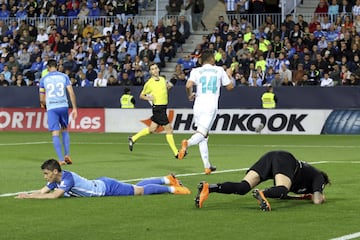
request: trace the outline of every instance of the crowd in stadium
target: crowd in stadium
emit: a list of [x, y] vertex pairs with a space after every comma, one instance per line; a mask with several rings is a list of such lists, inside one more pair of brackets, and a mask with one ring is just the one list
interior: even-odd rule
[[[216, 64], [233, 70], [233, 81], [238, 86], [295, 86], [312, 85], [325, 86], [348, 85], [359, 85], [360, 73], [360, 0], [353, 2], [351, 0], [333, 1], [319, 0], [319, 5], [314, 11], [314, 18], [307, 23], [302, 16], [287, 15], [285, 20], [279, 27], [269, 15], [261, 26], [255, 28], [245, 15], [231, 15], [230, 22], [223, 16], [219, 16], [215, 26], [208, 30], [203, 26], [208, 32], [194, 50], [183, 50], [182, 46], [190, 36], [191, 24], [181, 12], [186, 6], [182, 5], [183, 1], [170, 0], [167, 9], [174, 17], [169, 17], [156, 23], [150, 21], [133, 23], [139, 13], [150, 2], [131, 0], [110, 1], [104, 0], [97, 1], [41, 0], [9, 0], [2, 3], [0, 11], [0, 86], [37, 86], [40, 79], [46, 72], [46, 64], [49, 59], [57, 59], [60, 72], [68, 74], [74, 86], [89, 87], [100, 87], [124, 85], [129, 86], [143, 85], [149, 76], [148, 67], [151, 62], [157, 62], [163, 68], [167, 62], [176, 60], [178, 64], [171, 80], [174, 85], [183, 85], [192, 68], [199, 65], [198, 59], [203, 49], [214, 49]], [[179, 56], [181, 51], [193, 53]], [[171, 1], [175, 3], [172, 9]]]

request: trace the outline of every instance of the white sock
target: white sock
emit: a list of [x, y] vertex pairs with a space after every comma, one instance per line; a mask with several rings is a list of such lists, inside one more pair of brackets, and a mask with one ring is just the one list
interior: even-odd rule
[[200, 153], [204, 166], [204, 168], [210, 168], [211, 165], [209, 161], [208, 144], [208, 138], [204, 138], [199, 144], [199, 149]]
[[188, 141], [188, 146], [196, 145], [198, 144], [206, 138], [200, 133], [198, 132], [194, 134], [193, 134], [189, 140]]
[[166, 177], [163, 177], [163, 181], [165, 185], [166, 185], [170, 184], [170, 180]]

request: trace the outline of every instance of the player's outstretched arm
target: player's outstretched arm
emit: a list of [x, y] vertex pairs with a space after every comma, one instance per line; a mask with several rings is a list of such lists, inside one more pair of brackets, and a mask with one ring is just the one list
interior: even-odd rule
[[65, 193], [64, 190], [58, 189], [57, 189], [52, 192], [50, 192], [50, 189], [46, 187], [44, 187], [39, 191], [31, 193], [22, 193], [15, 197], [15, 198], [22, 199], [54, 199], [62, 197], [64, 194]]

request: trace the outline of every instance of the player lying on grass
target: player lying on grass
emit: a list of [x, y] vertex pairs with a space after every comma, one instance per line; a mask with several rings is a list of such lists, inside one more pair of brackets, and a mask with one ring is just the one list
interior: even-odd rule
[[[297, 160], [291, 153], [284, 151], [270, 151], [261, 157], [249, 170], [241, 182], [227, 182], [215, 184], [210, 184], [206, 182], [201, 182], [198, 187], [198, 193], [195, 199], [195, 203], [198, 208], [202, 208], [204, 201], [208, 199], [209, 194], [214, 192], [226, 194], [235, 194], [244, 195], [260, 183], [273, 178], [275, 186], [262, 190], [254, 189], [253, 196], [258, 200], [261, 210], [266, 211], [271, 211], [271, 206], [267, 198], [290, 199], [312, 199], [314, 204], [320, 204], [325, 201], [325, 197], [323, 193], [324, 188], [330, 181], [327, 174], [304, 162]], [[289, 192], [302, 195], [294, 196], [288, 196]]]
[[[178, 194], [191, 194], [190, 190], [182, 185], [180, 181], [172, 174], [161, 178], [152, 178], [146, 179], [134, 185], [118, 181], [118, 180], [106, 177], [102, 177], [95, 180], [89, 180], [80, 176], [73, 172], [62, 170], [60, 164], [55, 159], [49, 159], [42, 164], [41, 167], [45, 178], [48, 182], [47, 185], [38, 191], [31, 193], [21, 193], [15, 198], [53, 199], [63, 197], [90, 197], [113, 196], [125, 196], [142, 195], [167, 193]], [[163, 186], [166, 184], [170, 186]]]

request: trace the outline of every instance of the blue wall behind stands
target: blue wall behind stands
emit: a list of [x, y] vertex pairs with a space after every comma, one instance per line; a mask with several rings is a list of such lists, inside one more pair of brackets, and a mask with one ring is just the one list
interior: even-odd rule
[[[328, 88], [314, 87], [279, 87], [274, 90], [278, 98], [277, 108], [287, 109], [291, 108], [302, 109], [341, 109], [360, 108], [360, 86], [352, 87], [332, 87]], [[74, 88], [77, 98], [78, 107], [85, 108], [119, 108], [120, 105], [119, 100], [123, 92], [124, 87], [95, 88]], [[224, 89], [222, 91], [219, 108], [238, 108], [242, 109], [247, 108], [261, 108], [261, 96], [265, 89], [260, 87], [238, 87], [229, 92]], [[0, 107], [39, 107], [38, 87], [6, 87], [0, 89]], [[169, 97], [169, 108], [192, 108], [192, 103], [187, 100], [184, 86], [176, 86], [170, 90]], [[142, 87], [131, 87], [131, 91], [135, 98], [137, 108], [148, 108], [149, 104], [145, 101], [139, 99], [138, 97]]]

